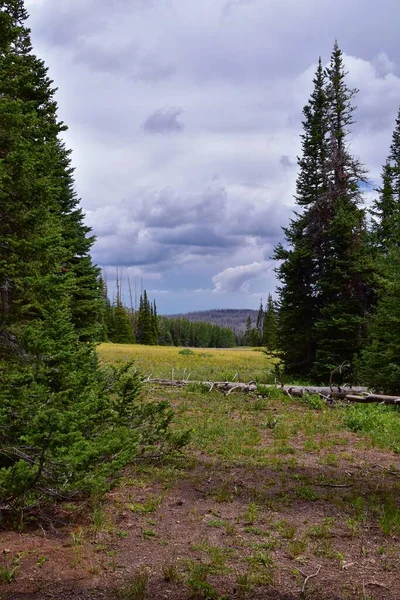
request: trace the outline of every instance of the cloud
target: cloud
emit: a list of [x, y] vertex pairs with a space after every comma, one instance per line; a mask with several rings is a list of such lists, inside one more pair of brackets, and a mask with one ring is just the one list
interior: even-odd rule
[[214, 286], [214, 292], [219, 293], [227, 293], [240, 291], [243, 292], [249, 292], [250, 282], [266, 272], [271, 267], [271, 263], [264, 261], [262, 262], [255, 262], [251, 264], [232, 267], [230, 267], [212, 277], [212, 279]]
[[[282, 0], [188, 0], [184, 2], [169, 0], [28, 0], [34, 48], [45, 60], [56, 86], [61, 119], [70, 126], [64, 141], [72, 148], [77, 190], [98, 240], [93, 249], [94, 260], [103, 265], [124, 265], [146, 281], [162, 281], [164, 310], [173, 312], [190, 307], [254, 306], [253, 294], [273, 292], [276, 285], [270, 261], [273, 249], [292, 215], [297, 171], [296, 157], [301, 153], [302, 109], [309, 96], [319, 54], [327, 63], [335, 36], [345, 52], [349, 86], [358, 88], [351, 149], [369, 169], [371, 179], [377, 184], [389, 147], [400, 97], [400, 46], [398, 38], [400, 3], [394, 0], [379, 4], [370, 0], [317, 0], [292, 1], [290, 13]], [[219, 294], [195, 293], [199, 290], [217, 290]], [[369, 202], [374, 192], [364, 194]]]
[[171, 108], [159, 109], [149, 115], [145, 120], [143, 124], [144, 130], [149, 133], [170, 133], [183, 131], [184, 125], [179, 119], [183, 112], [182, 108], [176, 107], [169, 107]]

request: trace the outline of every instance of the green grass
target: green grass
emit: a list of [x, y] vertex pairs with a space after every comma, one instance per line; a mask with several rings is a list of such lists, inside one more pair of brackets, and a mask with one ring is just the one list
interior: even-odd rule
[[210, 349], [206, 351], [202, 349], [184, 349], [176, 347], [112, 344], [108, 343], [99, 345], [98, 353], [102, 362], [115, 364], [122, 361], [133, 360], [144, 376], [163, 378], [185, 379], [189, 378], [193, 381], [201, 381], [205, 380], [220, 381], [232, 380], [246, 382], [251, 380], [266, 382], [269, 378], [274, 366], [275, 359], [268, 358], [264, 353], [248, 348], [220, 349]]

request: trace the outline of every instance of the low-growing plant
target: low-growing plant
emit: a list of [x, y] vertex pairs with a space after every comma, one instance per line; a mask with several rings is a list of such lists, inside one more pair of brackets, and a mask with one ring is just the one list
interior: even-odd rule
[[122, 600], [144, 600], [145, 596], [148, 586], [149, 576], [149, 572], [147, 568], [143, 567], [136, 571], [136, 572], [124, 586], [120, 591], [120, 596]]

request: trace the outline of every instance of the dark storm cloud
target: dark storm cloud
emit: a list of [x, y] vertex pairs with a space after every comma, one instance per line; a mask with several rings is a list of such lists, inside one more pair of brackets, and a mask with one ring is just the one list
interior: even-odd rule
[[149, 133], [162, 133], [160, 134], [179, 132], [183, 131], [184, 125], [179, 119], [183, 113], [183, 109], [179, 107], [171, 107], [169, 108], [159, 109], [149, 115], [145, 120], [143, 124], [144, 130]]

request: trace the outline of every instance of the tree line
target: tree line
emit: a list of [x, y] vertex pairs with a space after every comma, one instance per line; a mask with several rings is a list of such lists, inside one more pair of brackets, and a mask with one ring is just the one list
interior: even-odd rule
[[400, 183], [400, 111], [397, 119], [388, 157], [382, 171], [382, 184], [376, 191], [377, 196], [370, 211], [363, 204], [363, 192], [369, 185], [366, 169], [350, 151], [351, 133], [355, 110], [353, 100], [358, 90], [348, 88], [342, 52], [336, 42], [328, 66], [324, 69], [320, 58], [313, 82], [313, 92], [303, 111], [302, 153], [298, 160], [299, 170], [296, 187], [296, 211], [288, 227], [284, 229], [285, 241], [275, 248], [274, 257], [280, 262], [276, 270], [280, 284], [278, 291], [278, 342], [287, 376], [316, 381], [328, 381], [334, 372], [337, 380], [355, 381], [360, 380], [381, 390], [400, 391], [400, 251], [399, 247]]
[[204, 322], [193, 322], [184, 318], [171, 318], [163, 316], [158, 316], [156, 302], [150, 302], [146, 289], [140, 296], [139, 306], [137, 310], [125, 307], [122, 302], [119, 283], [118, 282], [115, 302], [110, 301], [107, 296], [106, 286], [103, 286], [106, 306], [102, 341], [109, 341], [115, 343], [137, 343], [147, 345], [157, 345], [225, 348], [236, 346], [235, 334], [231, 329]]

